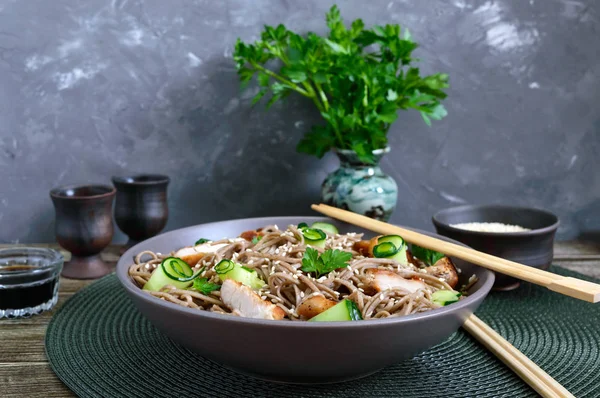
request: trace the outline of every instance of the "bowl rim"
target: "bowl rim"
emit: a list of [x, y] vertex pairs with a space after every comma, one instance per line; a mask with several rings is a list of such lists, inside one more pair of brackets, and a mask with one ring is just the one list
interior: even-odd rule
[[[491, 205], [464, 205], [446, 208], [438, 211], [432, 216], [432, 222], [436, 227], [441, 226], [455, 232], [471, 235], [496, 237], [521, 237], [534, 236], [546, 234], [556, 231], [560, 224], [559, 218], [553, 213], [547, 210], [534, 207], [503, 205], [489, 204]], [[492, 209], [516, 211], [514, 210], [537, 212], [553, 218], [557, 221], [546, 227], [533, 229], [526, 231], [500, 232], [482, 231], [476, 231], [454, 227], [447, 223], [440, 221], [439, 217], [453, 211], [467, 210], [468, 209]]]
[[[388, 326], [414, 321], [415, 322], [424, 321], [433, 317], [440, 317], [448, 313], [460, 312], [471, 303], [485, 297], [490, 291], [494, 283], [495, 278], [494, 273], [487, 269], [481, 268], [484, 273], [485, 279], [482, 286], [473, 294], [458, 302], [448, 306], [420, 313], [394, 318], [364, 320], [360, 322], [320, 322], [316, 323], [306, 322], [294, 322], [287, 320], [269, 320], [237, 317], [188, 308], [163, 300], [159, 300], [145, 292], [134, 284], [127, 272], [132, 262], [131, 258], [141, 250], [136, 247], [158, 238], [162, 239], [166, 236], [178, 234], [183, 231], [196, 229], [201, 226], [206, 227], [221, 223], [250, 221], [267, 225], [275, 218], [279, 220], [283, 219], [294, 220], [302, 219], [311, 223], [317, 221], [333, 220], [327, 217], [304, 216], [272, 216], [268, 217], [243, 218], [205, 223], [178, 229], [161, 234], [141, 242], [127, 250], [119, 259], [115, 271], [121, 284], [129, 293], [146, 302], [170, 310], [182, 312], [203, 319], [211, 319], [217, 321], [231, 322], [232, 325], [272, 326], [286, 328], [326, 328], [337, 329], [371, 327], [375, 325]], [[426, 232], [458, 244], [465, 245], [454, 240], [431, 232]], [[415, 230], [421, 232], [426, 231]]]
[[[112, 186], [104, 184], [76, 184], [72, 185], [61, 186], [51, 189], [50, 194], [51, 198], [60, 200], [64, 199], [69, 200], [91, 200], [110, 197], [116, 195], [116, 189]], [[68, 196], [63, 193], [69, 190], [77, 190], [83, 188], [99, 188], [105, 191], [105, 192], [92, 195], [76, 195]]]
[[[154, 185], [165, 184], [170, 182], [170, 177], [166, 175], [149, 173], [139, 173], [141, 174], [121, 175], [116, 175], [111, 177], [113, 184], [130, 185], [130, 186], [141, 185]], [[140, 178], [147, 178], [152, 179], [147, 181], [139, 181]]]
[[[11, 257], [23, 257], [42, 258], [48, 260], [48, 264], [40, 266], [31, 266], [31, 268], [19, 271], [11, 271], [9, 272], [3, 271], [3, 267], [0, 267], [0, 288], [14, 288], [32, 284], [36, 284], [48, 277], [47, 273], [49, 272], [53, 275], [58, 276], [62, 270], [64, 263], [64, 257], [61, 252], [55, 249], [42, 247], [36, 247], [16, 246], [18, 247], [4, 248], [0, 249], [0, 260]], [[22, 277], [24, 275], [31, 275], [42, 279], [25, 283], [14, 284], [10, 282], [16, 278]]]

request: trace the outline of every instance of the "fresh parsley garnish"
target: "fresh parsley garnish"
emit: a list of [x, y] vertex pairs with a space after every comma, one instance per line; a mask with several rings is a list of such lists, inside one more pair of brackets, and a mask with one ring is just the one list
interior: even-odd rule
[[335, 249], [335, 250], [328, 249], [322, 254], [320, 256], [318, 251], [309, 247], [306, 250], [302, 260], [302, 271], [309, 273], [314, 273], [318, 277], [325, 275], [336, 269], [347, 267], [350, 264], [346, 263], [353, 257], [351, 253]]
[[252, 244], [257, 244], [262, 238], [262, 236], [254, 236], [252, 239]]
[[427, 249], [413, 244], [411, 250], [411, 254], [418, 259], [424, 262], [426, 266], [430, 266], [434, 264], [439, 260], [445, 256], [444, 254], [436, 251]]
[[194, 289], [206, 295], [207, 295], [216, 290], [219, 290], [221, 286], [218, 284], [213, 283], [209, 282], [207, 278], [206, 277], [202, 277], [202, 278], [199, 277], [193, 280], [193, 289]]

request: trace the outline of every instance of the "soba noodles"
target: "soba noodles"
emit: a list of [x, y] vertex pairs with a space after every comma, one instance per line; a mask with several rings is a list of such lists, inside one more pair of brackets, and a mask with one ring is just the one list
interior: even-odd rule
[[[274, 225], [242, 234], [242, 238], [226, 239], [203, 243], [208, 249], [196, 263], [189, 264], [193, 271], [217, 288], [207, 293], [190, 287], [178, 288], [170, 284], [149, 293], [157, 298], [194, 309], [241, 316], [263, 317], [254, 313], [249, 315], [232, 303], [226, 304], [222, 298], [224, 282], [214, 267], [225, 258], [256, 272], [256, 276], [263, 281], [265, 285], [253, 291], [267, 307], [280, 308], [283, 312], [281, 317], [292, 321], [307, 320], [306, 308], [316, 309], [306, 303], [316, 302], [315, 296], [322, 302], [328, 303], [327, 308], [345, 299], [353, 301], [363, 319], [396, 317], [428, 311], [441, 305], [431, 298], [435, 292], [442, 290], [454, 292], [455, 281], [451, 287], [452, 279], [428, 270], [423, 263], [409, 254], [409, 264], [401, 264], [393, 259], [369, 257], [364, 249], [369, 242], [361, 241], [362, 234], [353, 233], [341, 234], [326, 232], [324, 247], [311, 247], [321, 255], [326, 252], [343, 251], [352, 254], [346, 266], [321, 275], [315, 272], [304, 272], [303, 260], [309, 246], [301, 228], [292, 224], [284, 231]], [[165, 258], [176, 256], [177, 251], [167, 255], [150, 251], [138, 253], [129, 269], [129, 275], [141, 289], [148, 283], [153, 273]], [[240, 283], [231, 288], [241, 288]]]

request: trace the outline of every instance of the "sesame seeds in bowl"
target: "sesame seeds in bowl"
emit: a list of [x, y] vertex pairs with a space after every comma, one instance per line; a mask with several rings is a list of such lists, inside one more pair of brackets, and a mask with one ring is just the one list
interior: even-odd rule
[[[554, 237], [559, 224], [558, 218], [550, 212], [540, 209], [514, 206], [492, 205], [469, 205], [445, 209], [438, 212], [431, 218], [438, 234], [457, 240], [477, 250], [499, 257], [541, 269], [547, 269], [552, 262]], [[500, 274], [496, 274], [495, 290], [510, 290], [519, 287], [519, 280]]]

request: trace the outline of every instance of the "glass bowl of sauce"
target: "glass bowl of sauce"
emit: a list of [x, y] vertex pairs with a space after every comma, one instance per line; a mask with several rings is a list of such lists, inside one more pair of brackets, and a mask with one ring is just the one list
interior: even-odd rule
[[11, 248], [9, 249], [0, 249], [0, 318], [13, 318], [30, 316], [50, 309], [56, 304], [58, 297], [59, 280], [64, 261], [63, 256], [56, 250], [44, 248]]

